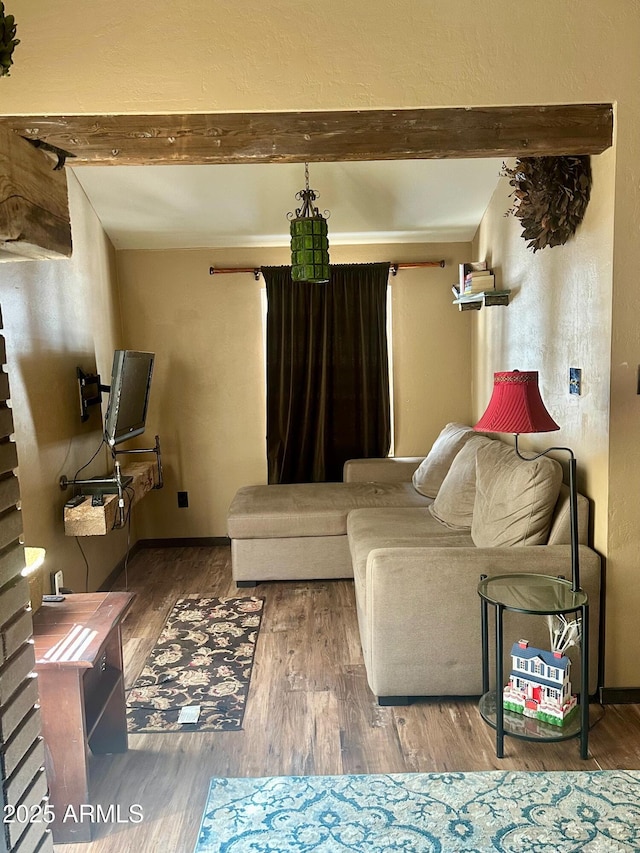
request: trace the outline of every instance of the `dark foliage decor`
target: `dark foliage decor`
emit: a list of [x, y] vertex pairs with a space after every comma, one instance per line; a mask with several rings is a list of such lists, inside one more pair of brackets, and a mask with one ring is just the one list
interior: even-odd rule
[[13, 62], [12, 55], [15, 48], [19, 43], [19, 40], [15, 38], [16, 32], [16, 27], [15, 20], [13, 15], [5, 15], [4, 3], [0, 1], [0, 76], [8, 76], [10, 73], [10, 68]]
[[514, 188], [511, 195], [515, 202], [505, 215], [513, 215], [521, 220], [523, 228], [522, 238], [529, 241], [527, 245], [534, 252], [547, 247], [562, 245], [575, 233], [584, 216], [590, 197], [592, 178], [589, 156], [562, 156], [558, 157], [530, 157], [517, 159], [513, 169], [503, 164], [503, 176], [508, 177], [510, 186]]

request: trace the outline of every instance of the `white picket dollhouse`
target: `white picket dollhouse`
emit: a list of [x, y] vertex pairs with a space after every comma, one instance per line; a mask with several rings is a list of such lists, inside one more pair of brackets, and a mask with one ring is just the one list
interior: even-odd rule
[[528, 640], [520, 640], [512, 645], [512, 668], [508, 683], [503, 692], [503, 708], [556, 725], [563, 725], [576, 706], [578, 700], [571, 693], [570, 670], [571, 663], [568, 657], [558, 651], [552, 652], [529, 646]]

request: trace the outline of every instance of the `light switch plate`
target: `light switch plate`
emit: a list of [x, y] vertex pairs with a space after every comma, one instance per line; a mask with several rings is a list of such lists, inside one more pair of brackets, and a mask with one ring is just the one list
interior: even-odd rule
[[582, 380], [581, 377], [581, 368], [569, 368], [569, 393], [573, 395], [580, 395], [581, 393]]

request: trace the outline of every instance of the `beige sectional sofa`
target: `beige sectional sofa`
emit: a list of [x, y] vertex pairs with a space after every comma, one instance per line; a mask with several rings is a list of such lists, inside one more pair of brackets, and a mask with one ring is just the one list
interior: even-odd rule
[[[416, 696], [478, 695], [481, 691], [480, 601], [476, 591], [480, 576], [524, 572], [570, 577], [570, 524], [568, 491], [561, 483], [561, 465], [548, 457], [526, 463], [518, 459], [509, 444], [475, 433], [465, 425], [448, 423], [425, 458], [351, 460], [345, 466], [344, 483], [249, 486], [238, 490], [228, 513], [228, 532], [231, 540], [233, 576], [239, 587], [269, 580], [354, 578], [358, 623], [369, 685], [381, 704], [401, 704]], [[598, 554], [586, 545], [589, 508], [586, 498], [578, 496], [581, 584], [590, 596], [590, 693], [598, 687], [601, 564]], [[504, 635], [507, 640], [525, 637], [534, 645], [549, 648], [547, 619], [506, 613]], [[574, 689], [579, 683], [579, 666], [573, 672]]]

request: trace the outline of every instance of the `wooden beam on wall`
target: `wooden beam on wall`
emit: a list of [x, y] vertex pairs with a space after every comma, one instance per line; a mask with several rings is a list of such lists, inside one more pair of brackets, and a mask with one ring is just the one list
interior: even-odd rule
[[577, 104], [569, 105], [314, 112], [136, 115], [18, 116], [0, 118], [0, 124], [11, 129], [14, 134], [44, 141], [74, 155], [74, 164], [112, 165], [301, 162], [459, 158], [597, 154], [612, 145], [613, 115], [611, 104]]
[[0, 260], [41, 259], [70, 257], [72, 250], [70, 218], [68, 200], [65, 170], [53, 171], [54, 161], [6, 127], [0, 125]]

